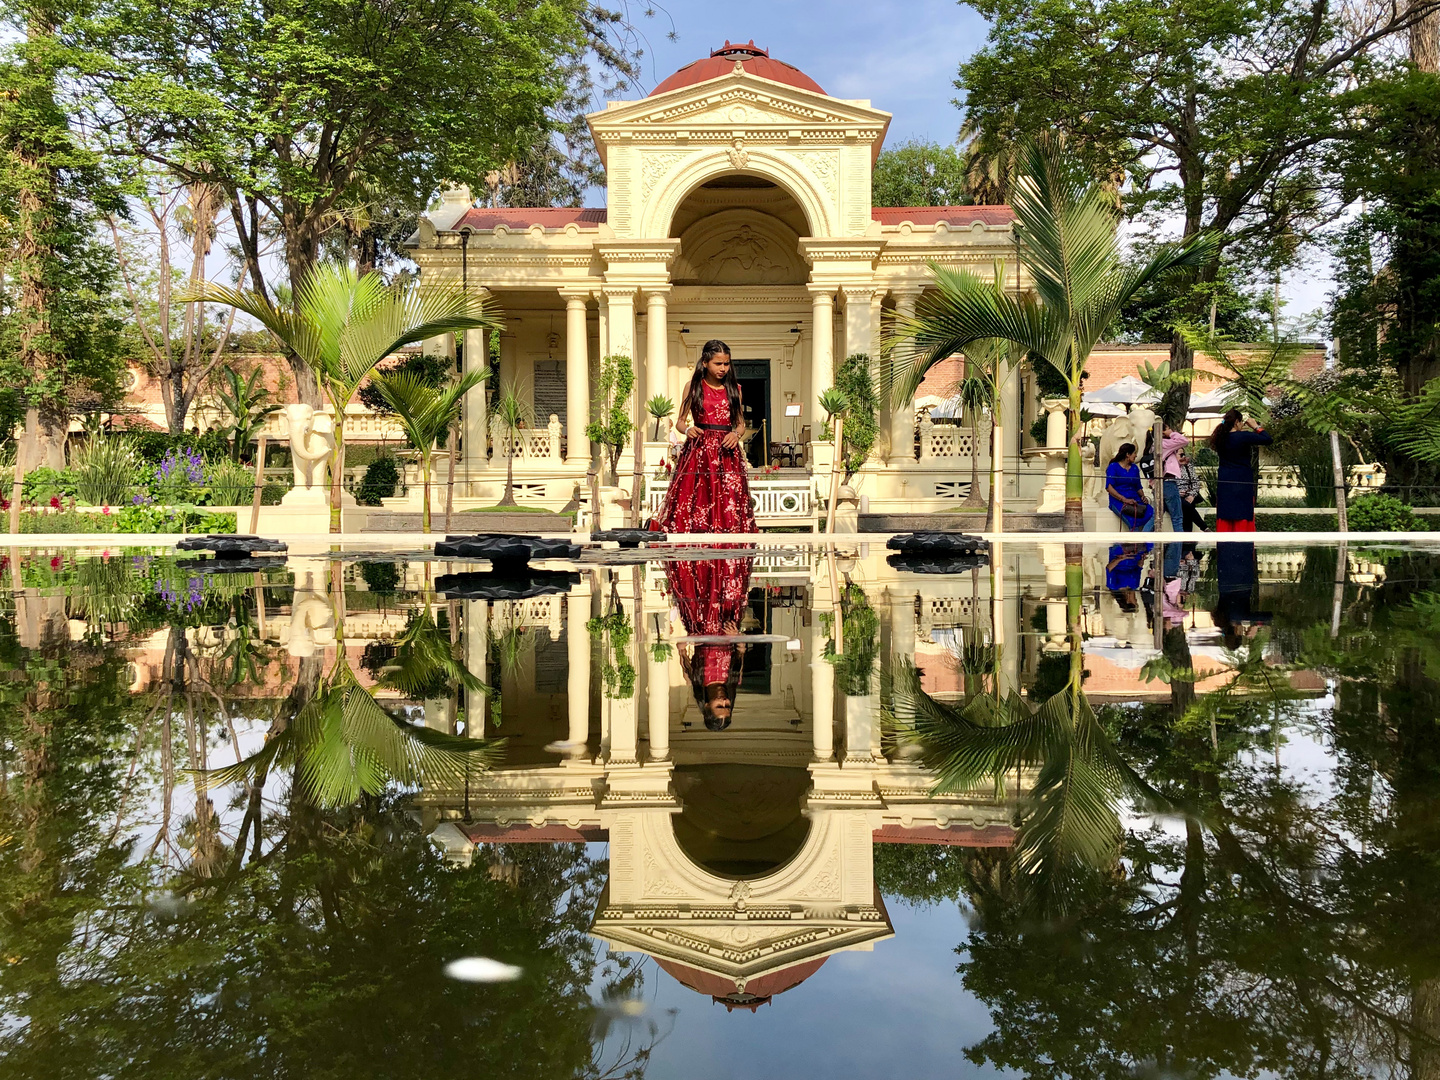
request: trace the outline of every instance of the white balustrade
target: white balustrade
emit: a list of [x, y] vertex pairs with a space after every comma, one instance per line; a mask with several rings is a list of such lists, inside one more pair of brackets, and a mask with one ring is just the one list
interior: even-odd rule
[[[814, 522], [817, 514], [817, 505], [811, 479], [804, 477], [792, 479], [749, 479], [749, 486], [752, 504], [757, 520], [783, 522]], [[659, 513], [670, 484], [668, 480], [648, 479], [645, 504], [648, 514], [653, 516]]]
[[927, 416], [922, 419], [920, 426], [920, 460], [969, 458], [975, 454], [975, 439], [972, 430], [957, 425], [945, 423], [937, 424]]
[[[1257, 497], [1263, 500], [1304, 502], [1305, 490], [1298, 466], [1288, 465], [1262, 466], [1259, 475]], [[1348, 469], [1348, 489], [1352, 497], [1380, 490], [1386, 481], [1386, 473], [1383, 466], [1378, 464], [1357, 464]]]
[[556, 461], [561, 460], [561, 425], [557, 415], [551, 413], [547, 427], [522, 428], [515, 432], [513, 438], [508, 435], [498, 417], [491, 417], [491, 438], [496, 457], [503, 460], [507, 457], [513, 457], [517, 460]]

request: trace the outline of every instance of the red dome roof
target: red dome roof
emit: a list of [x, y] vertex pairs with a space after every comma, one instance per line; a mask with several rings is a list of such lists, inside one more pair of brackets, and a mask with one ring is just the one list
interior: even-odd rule
[[737, 61], [743, 63], [745, 72], [758, 77], [794, 86], [821, 94], [826, 93], [815, 81], [792, 65], [770, 58], [767, 51], [756, 47], [753, 40], [744, 45], [734, 45], [727, 40], [723, 47], [712, 52], [708, 58], [698, 60], [680, 69], [663, 81], [650, 94], [654, 96], [721, 77], [731, 72]]
[[772, 997], [796, 986], [818, 971], [828, 957], [821, 957], [748, 980], [744, 991], [738, 991], [734, 980], [696, 969], [672, 960], [657, 959], [658, 965], [683, 985], [702, 994], [710, 995], [716, 1003], [725, 1004], [729, 1011], [739, 1008], [750, 1009], [753, 1013], [760, 1004], [768, 1003]]

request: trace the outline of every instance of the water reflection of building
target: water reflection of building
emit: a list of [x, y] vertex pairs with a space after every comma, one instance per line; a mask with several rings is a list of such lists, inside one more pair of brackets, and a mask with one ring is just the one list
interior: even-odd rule
[[[873, 844], [880, 842], [993, 846], [1010, 844], [1012, 808], [991, 793], [931, 798], [932, 777], [882, 735], [882, 671], [892, 655], [915, 656], [922, 584], [938, 601], [945, 584], [898, 576], [866, 595], [879, 617], [880, 660], [865, 692], [846, 694], [824, 652], [833, 630], [837, 594], [825, 560], [801, 553], [763, 556], [755, 567], [744, 628], [755, 640], [747, 650], [732, 725], [722, 732], [705, 729], [678, 654], [686, 629], [675, 616], [661, 567], [604, 572], [564, 596], [507, 604], [465, 603], [468, 661], [474, 670], [494, 670], [485, 651], [527, 622], [538, 633], [525, 661], [501, 674], [502, 722], [486, 732], [510, 739], [506, 765], [470, 782], [468, 790], [425, 793], [421, 804], [439, 826], [435, 837], [464, 858], [480, 843], [609, 839], [610, 875], [592, 930], [613, 948], [648, 953], [682, 983], [734, 1007], [751, 1007], [807, 979], [834, 952], [871, 948], [894, 933], [873, 878]], [[607, 696], [598, 667], [608, 661], [585, 628], [612, 596], [641, 632], [630, 653], [640, 670], [631, 696]], [[885, 566], [878, 558], [842, 562], [859, 580]]]

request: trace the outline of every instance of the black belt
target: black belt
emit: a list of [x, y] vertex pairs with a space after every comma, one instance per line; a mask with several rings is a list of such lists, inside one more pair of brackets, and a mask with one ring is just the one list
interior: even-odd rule
[[694, 425], [703, 430], [728, 432], [732, 430], [729, 425], [705, 424], [702, 423]]

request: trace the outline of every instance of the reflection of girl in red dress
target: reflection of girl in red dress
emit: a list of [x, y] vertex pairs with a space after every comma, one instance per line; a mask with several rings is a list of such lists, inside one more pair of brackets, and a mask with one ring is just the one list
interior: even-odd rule
[[[753, 559], [745, 558], [666, 563], [666, 573], [671, 599], [689, 636], [739, 635], [740, 623], [746, 610]], [[707, 729], [722, 730], [730, 725], [746, 647], [740, 643], [679, 644], [680, 661]]]
[[745, 428], [739, 384], [732, 369], [728, 346], [722, 341], [707, 341], [681, 404], [678, 421], [687, 436], [661, 509], [652, 526], [662, 531], [678, 533], [749, 533], [758, 531], [746, 477], [746, 464], [740, 444]]

